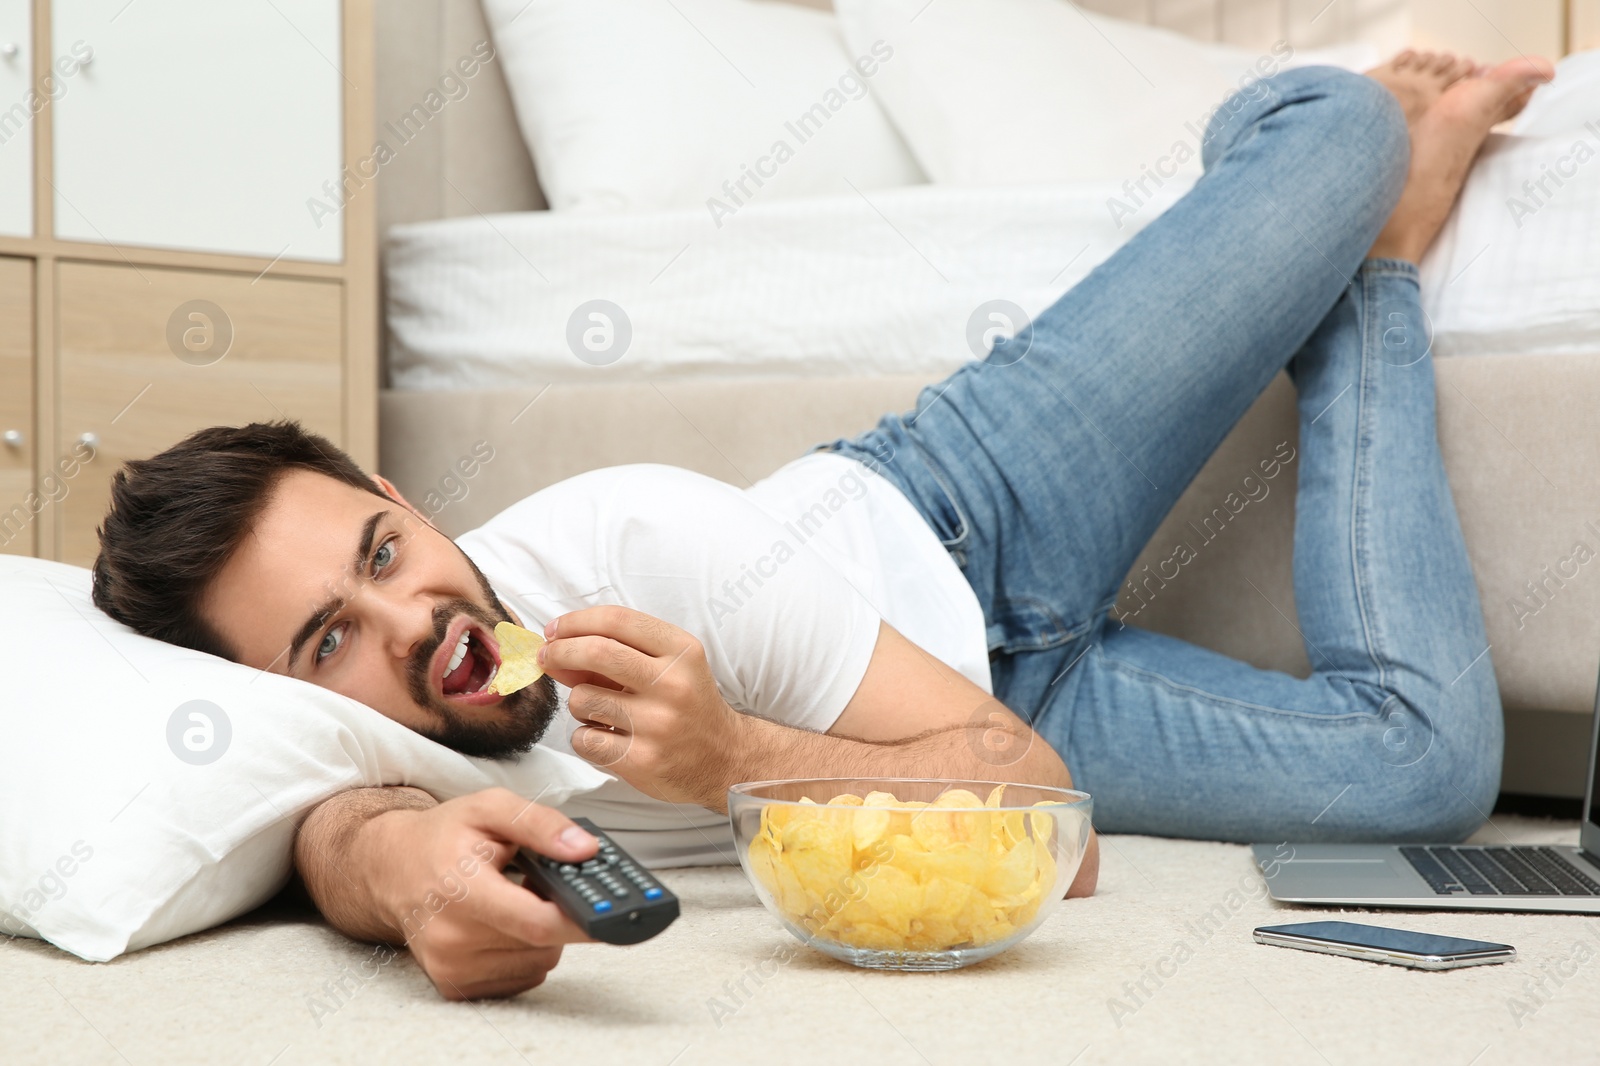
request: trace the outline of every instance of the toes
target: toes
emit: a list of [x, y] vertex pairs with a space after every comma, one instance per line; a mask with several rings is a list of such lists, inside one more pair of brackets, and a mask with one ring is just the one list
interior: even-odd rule
[[1457, 60], [1453, 53], [1447, 51], [1434, 54], [1429, 68], [1431, 72], [1437, 75], [1446, 75]]
[[1531, 87], [1524, 90], [1505, 104], [1498, 119], [1504, 121], [1515, 117], [1523, 111], [1535, 90]]
[[1405, 69], [1417, 57], [1417, 53], [1412, 49], [1406, 48], [1396, 55], [1392, 61], [1393, 64], [1396, 69]]
[[1486, 76], [1500, 81], [1532, 85], [1550, 81], [1554, 75], [1554, 67], [1547, 59], [1537, 56], [1521, 56], [1502, 63], [1486, 72]]

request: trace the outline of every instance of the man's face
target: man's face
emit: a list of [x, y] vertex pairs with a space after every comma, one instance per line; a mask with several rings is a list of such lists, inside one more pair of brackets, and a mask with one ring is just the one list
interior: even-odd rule
[[[291, 470], [278, 480], [262, 514], [208, 590], [201, 608], [204, 617], [248, 666], [297, 677], [356, 699], [411, 729], [469, 755], [503, 758], [528, 750], [544, 733], [556, 709], [555, 687], [549, 676], [509, 697], [483, 692], [500, 661], [492, 627], [500, 620], [513, 621], [481, 573], [457, 546], [402, 503], [381, 497], [312, 471]], [[455, 659], [465, 637], [465, 652]]]

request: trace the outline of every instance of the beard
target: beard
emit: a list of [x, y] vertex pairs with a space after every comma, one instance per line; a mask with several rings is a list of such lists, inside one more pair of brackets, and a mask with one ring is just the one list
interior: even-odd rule
[[544, 736], [559, 706], [554, 681], [547, 674], [528, 687], [503, 697], [497, 707], [483, 708], [497, 717], [477, 721], [433, 691], [429, 667], [453, 620], [464, 613], [491, 632], [498, 621], [515, 622], [493, 591], [485, 575], [462, 553], [481, 586], [488, 608], [465, 598], [446, 601], [434, 607], [434, 636], [417, 649], [408, 665], [408, 687], [415, 702], [438, 719], [436, 727], [417, 730], [421, 734], [464, 755], [499, 760], [511, 760], [529, 751]]

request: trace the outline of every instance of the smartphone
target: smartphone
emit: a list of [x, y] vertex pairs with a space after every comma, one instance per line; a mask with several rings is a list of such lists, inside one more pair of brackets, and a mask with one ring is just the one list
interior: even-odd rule
[[1259, 943], [1325, 953], [1428, 970], [1441, 970], [1510, 961], [1516, 957], [1515, 949], [1510, 945], [1390, 928], [1335, 921], [1323, 921], [1276, 926], [1263, 926], [1254, 930], [1254, 938]]

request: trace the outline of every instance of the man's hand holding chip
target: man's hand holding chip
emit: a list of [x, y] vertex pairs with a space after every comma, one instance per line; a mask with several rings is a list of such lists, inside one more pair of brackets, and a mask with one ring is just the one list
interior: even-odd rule
[[740, 780], [739, 769], [750, 722], [722, 698], [700, 642], [686, 631], [652, 616], [616, 605], [580, 610], [554, 619], [545, 629], [546, 644], [539, 652], [541, 666], [557, 681], [570, 687], [569, 712], [582, 723], [570, 739], [575, 752], [656, 799], [723, 809], [727, 785]]

